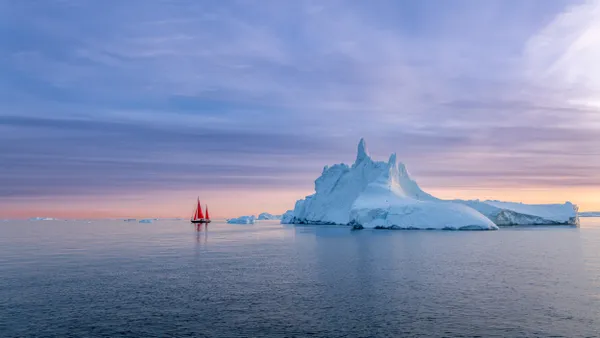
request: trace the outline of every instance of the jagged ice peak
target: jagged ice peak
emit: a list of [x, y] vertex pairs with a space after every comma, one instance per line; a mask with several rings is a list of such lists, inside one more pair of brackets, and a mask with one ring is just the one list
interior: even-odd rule
[[364, 138], [361, 138], [359, 143], [358, 146], [357, 155], [355, 163], [359, 163], [363, 161], [364, 159], [369, 158], [370, 158]]

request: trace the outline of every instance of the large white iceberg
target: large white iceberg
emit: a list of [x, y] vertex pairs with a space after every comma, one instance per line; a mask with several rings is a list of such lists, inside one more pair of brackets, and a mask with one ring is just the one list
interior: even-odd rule
[[265, 212], [259, 214], [257, 220], [280, 220], [282, 216], [283, 215], [275, 215]]
[[339, 164], [324, 168], [322, 175], [315, 182], [315, 193], [296, 203], [291, 223], [308, 224], [328, 224], [353, 225], [359, 228], [424, 229], [489, 230], [499, 229], [492, 221], [479, 212], [467, 205], [440, 200], [421, 190], [415, 181], [411, 179], [404, 164], [397, 162], [395, 153], [391, 155], [387, 163], [372, 160], [367, 151], [365, 141], [361, 139], [356, 160], [353, 165]]
[[256, 220], [256, 217], [253, 215], [249, 216], [241, 216], [237, 218], [227, 219], [226, 222], [230, 224], [254, 224]]
[[372, 160], [367, 151], [365, 141], [361, 138], [355, 163], [351, 166], [340, 164], [325, 167], [321, 175], [315, 182], [315, 193], [297, 201], [294, 210], [283, 215], [281, 223], [298, 224], [327, 224], [352, 225], [359, 228], [425, 229], [480, 230], [496, 230], [498, 225], [529, 225], [578, 224], [577, 206], [569, 202], [564, 204], [530, 205], [519, 203], [493, 201], [465, 200], [441, 200], [423, 191], [410, 176], [404, 164], [397, 162], [395, 153], [391, 155], [387, 163]]

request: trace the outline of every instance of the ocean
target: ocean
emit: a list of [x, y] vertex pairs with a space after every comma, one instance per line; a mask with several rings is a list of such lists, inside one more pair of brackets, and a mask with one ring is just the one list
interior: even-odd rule
[[559, 226], [506, 228], [492, 232], [351, 230], [345, 227], [280, 225], [272, 220], [247, 226], [214, 222], [199, 231], [186, 221], [158, 221], [148, 224], [119, 221], [0, 221], [0, 337], [438, 337], [600, 337], [600, 218], [582, 218], [581, 228]]

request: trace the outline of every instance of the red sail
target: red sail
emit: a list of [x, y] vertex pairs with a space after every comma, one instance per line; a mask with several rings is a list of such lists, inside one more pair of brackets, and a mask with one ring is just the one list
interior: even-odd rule
[[192, 220], [196, 220], [197, 218], [198, 210], [197, 206], [193, 214], [192, 219]]
[[206, 211], [206, 219], [210, 220], [209, 211], [208, 212], [208, 207], [207, 204], [205, 209]]
[[197, 219], [203, 219], [204, 217], [202, 210], [201, 205], [198, 199], [197, 212]]

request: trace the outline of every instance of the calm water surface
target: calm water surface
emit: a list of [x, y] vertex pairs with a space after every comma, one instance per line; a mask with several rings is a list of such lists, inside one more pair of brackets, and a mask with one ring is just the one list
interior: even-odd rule
[[259, 337], [398, 337], [454, 336], [471, 337], [600, 337], [600, 218], [582, 218], [582, 228], [556, 227], [502, 229], [494, 232], [411, 231], [356, 231], [334, 227], [284, 226], [271, 222], [253, 225], [232, 225], [213, 223], [199, 233], [186, 221], [157, 221], [153, 225], [113, 221], [78, 222], [74, 221], [0, 222], [0, 337]]

